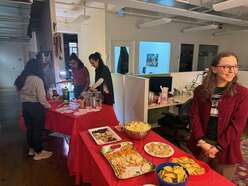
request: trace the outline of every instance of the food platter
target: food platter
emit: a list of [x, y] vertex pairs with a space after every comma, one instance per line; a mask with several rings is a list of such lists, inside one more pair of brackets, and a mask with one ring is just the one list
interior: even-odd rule
[[144, 147], [144, 150], [150, 155], [155, 157], [164, 158], [172, 156], [174, 154], [174, 150], [170, 145], [160, 142], [151, 142], [147, 143]]
[[206, 174], [207, 172], [208, 174], [209, 169], [208, 165], [200, 161], [193, 158], [193, 157], [186, 156], [183, 156], [179, 157], [173, 157], [169, 160], [172, 161], [170, 162], [177, 163], [182, 166], [186, 169], [190, 176], [196, 176], [198, 177]]
[[154, 170], [155, 166], [150, 162], [141, 156], [136, 150], [133, 143], [128, 141], [124, 142], [123, 142], [116, 144], [103, 146], [101, 152], [108, 161], [113, 169], [115, 174], [117, 178], [122, 179], [126, 179], [134, 177], [145, 174]]
[[97, 128], [90, 129], [88, 130], [90, 134], [94, 140], [98, 145], [103, 145], [115, 142], [122, 140], [121, 139], [110, 127], [106, 126]]

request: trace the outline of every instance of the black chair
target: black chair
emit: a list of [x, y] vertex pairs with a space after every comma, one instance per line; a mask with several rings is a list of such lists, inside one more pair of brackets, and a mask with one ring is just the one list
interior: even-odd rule
[[164, 115], [162, 118], [158, 119], [158, 123], [161, 127], [160, 126], [157, 130], [158, 133], [175, 144], [181, 147], [186, 145], [187, 142], [189, 138], [191, 130], [190, 119], [189, 114], [191, 107], [192, 103], [192, 99], [190, 99], [182, 105], [180, 107], [178, 115], [177, 115], [173, 113], [163, 113]]

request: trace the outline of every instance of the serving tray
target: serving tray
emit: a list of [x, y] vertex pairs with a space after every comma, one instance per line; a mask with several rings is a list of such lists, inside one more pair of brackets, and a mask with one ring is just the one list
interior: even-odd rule
[[124, 142], [122, 142], [117, 144], [107, 145], [102, 147], [101, 152], [108, 161], [110, 164], [117, 178], [122, 179], [126, 179], [142, 175], [150, 172], [154, 170], [155, 166], [150, 162], [141, 156], [136, 150], [133, 143], [128, 141]]
[[90, 134], [94, 140], [98, 145], [103, 145], [119, 141], [122, 139], [108, 126], [106, 126], [102, 127], [89, 129], [88, 130]]

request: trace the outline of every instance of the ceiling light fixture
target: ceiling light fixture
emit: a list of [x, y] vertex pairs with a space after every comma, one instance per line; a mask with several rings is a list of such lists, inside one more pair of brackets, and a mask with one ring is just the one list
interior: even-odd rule
[[156, 26], [169, 23], [173, 20], [169, 18], [162, 18], [160, 19], [155, 20], [148, 22], [144, 22], [146, 23], [140, 24], [139, 23], [138, 28], [144, 28]]
[[219, 25], [211, 24], [212, 25], [200, 26], [196, 27], [188, 28], [182, 30], [183, 33], [192, 32], [203, 31], [207, 30], [218, 29], [219, 27]]
[[176, 1], [182, 3], [189, 4], [191, 3], [187, 0], [176, 0]]
[[216, 11], [222, 11], [228, 9], [234, 8], [242, 6], [246, 6], [248, 5], [248, 1], [246, 0], [229, 0], [219, 3], [213, 5], [213, 9]]

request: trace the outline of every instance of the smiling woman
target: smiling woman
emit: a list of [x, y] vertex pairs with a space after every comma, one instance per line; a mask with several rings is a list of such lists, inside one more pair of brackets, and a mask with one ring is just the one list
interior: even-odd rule
[[226, 177], [230, 180], [235, 170], [235, 164], [242, 162], [242, 156], [240, 150], [240, 136], [245, 127], [248, 115], [248, 89], [242, 86], [237, 83], [238, 63], [238, 58], [233, 52], [223, 52], [216, 56], [213, 61], [209, 71], [207, 75], [204, 79], [202, 85], [196, 88], [194, 94], [191, 113], [192, 133], [190, 140], [190, 148], [198, 157], [200, 159], [208, 163], [214, 169]]

